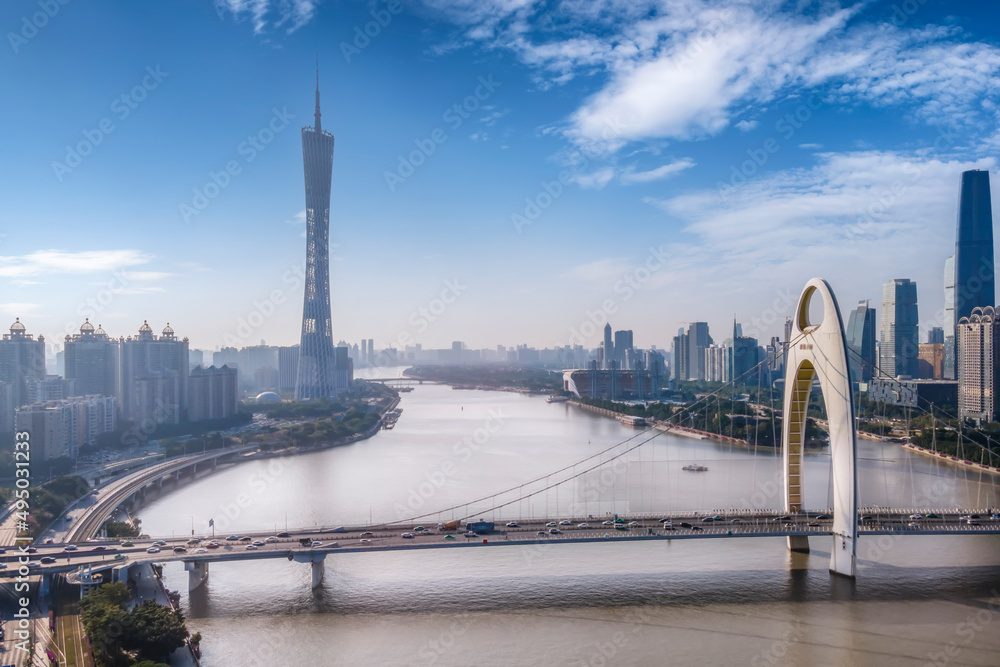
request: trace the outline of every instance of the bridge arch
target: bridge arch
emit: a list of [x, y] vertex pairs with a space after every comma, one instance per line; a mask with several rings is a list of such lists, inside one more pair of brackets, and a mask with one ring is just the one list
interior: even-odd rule
[[[803, 510], [802, 485], [803, 460], [808, 403], [814, 379], [819, 381], [829, 422], [833, 496], [833, 541], [830, 566], [831, 572], [850, 577], [856, 576], [856, 543], [858, 523], [857, 440], [846, 338], [838, 304], [829, 283], [822, 278], [813, 278], [806, 285], [798, 301], [788, 345], [786, 367], [782, 430], [785, 504], [786, 511], [793, 512]], [[821, 323], [811, 323], [809, 316], [811, 301], [818, 296], [823, 300], [823, 318]], [[788, 545], [792, 551], [808, 551], [808, 538], [804, 536], [789, 536]]]

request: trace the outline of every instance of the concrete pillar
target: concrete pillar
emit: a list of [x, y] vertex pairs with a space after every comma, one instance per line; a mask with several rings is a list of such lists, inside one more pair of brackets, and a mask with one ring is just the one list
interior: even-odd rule
[[801, 553], [809, 553], [810, 551], [808, 537], [803, 535], [798, 536], [787, 536], [788, 550]]
[[189, 573], [189, 591], [192, 591], [201, 586], [208, 577], [209, 569], [207, 561], [184, 561], [184, 567]]
[[48, 596], [51, 588], [52, 578], [53, 575], [49, 574], [43, 574], [41, 579], [40, 588], [40, 596], [44, 598]]
[[325, 572], [325, 559], [311, 562], [312, 580], [311, 588], [315, 589], [321, 586]]

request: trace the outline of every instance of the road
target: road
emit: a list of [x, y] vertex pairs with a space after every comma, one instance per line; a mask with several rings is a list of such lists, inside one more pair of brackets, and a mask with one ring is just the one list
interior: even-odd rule
[[[827, 515], [814, 512], [788, 515], [748, 512], [743, 514], [723, 516], [721, 521], [710, 520], [705, 514], [673, 515], [671, 528], [662, 527], [657, 517], [634, 519], [632, 524], [605, 524], [603, 519], [576, 518], [568, 521], [569, 525], [548, 526], [543, 520], [528, 520], [509, 527], [498, 524], [497, 531], [474, 536], [437, 530], [435, 524], [426, 525], [432, 530], [416, 531], [417, 526], [403, 525], [302, 530], [287, 533], [278, 538], [267, 532], [249, 533], [237, 536], [203, 537], [188, 544], [190, 538], [133, 539], [131, 547], [113, 543], [84, 543], [68, 550], [59, 544], [36, 546], [30, 556], [33, 560], [32, 573], [71, 571], [86, 563], [105, 569], [116, 564], [177, 561], [204, 561], [211, 562], [281, 558], [298, 554], [449, 548], [488, 545], [539, 545], [624, 540], [724, 538], [802, 535], [817, 536], [832, 535], [832, 521]], [[912, 519], [908, 511], [863, 514], [858, 536], [890, 534], [927, 535], [1000, 534], [1000, 521], [987, 514], [979, 514], [978, 525], [970, 525], [959, 518], [974, 511], [941, 510]], [[9, 550], [0, 555], [0, 577], [14, 576], [18, 565], [18, 555]], [[246, 548], [251, 541], [263, 541], [269, 537], [273, 540], [253, 549]], [[319, 542], [317, 546], [306, 546], [300, 543], [301, 538]], [[158, 553], [147, 552], [159, 540]], [[39, 564], [43, 557], [53, 558], [55, 562]]]

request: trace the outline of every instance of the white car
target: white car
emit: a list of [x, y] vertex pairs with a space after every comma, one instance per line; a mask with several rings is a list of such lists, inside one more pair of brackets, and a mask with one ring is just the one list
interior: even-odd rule
[[552, 528], [547, 532], [552, 535], [562, 534], [562, 531], [557, 528]]
[[585, 523], [579, 523], [577, 527], [581, 529], [585, 529], [590, 528], [590, 527], [589, 523], [583, 522]]
[[255, 545], [253, 544], [247, 544], [245, 547], [246, 550], [256, 550], [259, 548]]
[[405, 532], [401, 534], [401, 537], [407, 539], [411, 539], [415, 537], [415, 534], [411, 532]]
[[607, 520], [601, 523], [603, 524], [601, 525], [610, 526], [614, 525], [614, 521], [610, 520]]
[[207, 548], [198, 548], [194, 550], [194, 553], [206, 553], [208, 552]]
[[[319, 541], [313, 541], [310, 546], [313, 547], [319, 547], [323, 546], [323, 542]], [[252, 546], [254, 545], [249, 545]]]
[[73, 544], [69, 544], [64, 546], [64, 551], [75, 551], [79, 548], [75, 545]]
[[918, 514], [913, 514], [909, 515], [909, 519], [915, 521], [923, 518], [923, 516], [922, 515], [917, 513]]
[[568, 520], [563, 520], [559, 522], [559, 525], [567, 526], [572, 525], [572, 522]]
[[558, 524], [556, 522], [548, 522], [547, 524], [546, 522], [546, 527], [551, 527], [549, 528], [556, 527]]
[[156, 547], [150, 547], [146, 550], [147, 552], [148, 553], [153, 554], [160, 553], [160, 549]]
[[278, 538], [275, 536], [270, 536], [266, 538], [265, 538], [264, 542], [267, 543], [274, 543], [278, 542]]
[[365, 538], [367, 539], [361, 539], [359, 543], [362, 544], [369, 544], [373, 542], [371, 541], [373, 540]]
[[511, 521], [506, 524], [506, 527], [513, 528], [519, 527], [519, 524], [515, 521]]

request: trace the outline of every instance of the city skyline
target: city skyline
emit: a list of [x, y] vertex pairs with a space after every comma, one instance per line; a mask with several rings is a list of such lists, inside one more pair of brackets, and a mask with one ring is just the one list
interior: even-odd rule
[[[41, 28], [28, 29], [35, 4], [8, 4], [0, 16], [11, 28], [4, 83], [24, 91], [31, 103], [8, 111], [10, 126], [24, 129], [12, 138], [5, 170], [4, 238], [0, 242], [0, 312], [57, 345], [88, 317], [114, 336], [131, 336], [140, 322], [171, 323], [199, 349], [297, 342], [303, 284], [300, 152], [294, 129], [308, 123], [315, 50], [330, 77], [327, 126], [339, 135], [331, 215], [342, 223], [343, 241], [331, 248], [333, 283], [334, 341], [374, 338], [382, 349], [408, 338], [439, 349], [461, 339], [471, 346], [599, 344], [604, 319], [637, 332], [636, 347], [667, 347], [678, 328], [699, 320], [723, 332], [734, 312], [760, 342], [779, 332], [801, 282], [817, 273], [832, 281], [843, 303], [878, 299], [879, 285], [901, 276], [917, 282], [925, 327], [942, 323], [944, 262], [953, 243], [961, 172], [978, 167], [995, 171], [991, 76], [1000, 68], [1000, 49], [990, 40], [991, 15], [970, 7], [958, 17], [942, 2], [928, 2], [909, 15], [889, 3], [794, 13], [776, 5], [690, 4], [684, 9], [642, 3], [597, 14], [566, 4], [561, 25], [546, 25], [538, 4], [352, 3], [305, 3], [286, 16], [268, 2], [253, 16], [238, 2], [134, 12], [66, 5]], [[131, 36], [154, 22], [164, 36], [153, 41], [125, 38], [131, 57], [105, 68], [107, 53], [85, 47], [128, 22]], [[682, 103], [662, 91], [690, 85], [693, 76], [704, 82], [702, 94]], [[78, 62], [55, 64], [55, 42], [80, 54]], [[181, 53], [169, 40], [183, 30], [200, 46]], [[780, 77], [771, 67], [788, 59], [794, 72]], [[751, 46], [762, 33], [772, 38], [766, 49]], [[645, 56], [612, 46], [634, 44]], [[640, 91], [643, 104], [624, 107]], [[852, 48], [856, 60], [837, 63]]]

